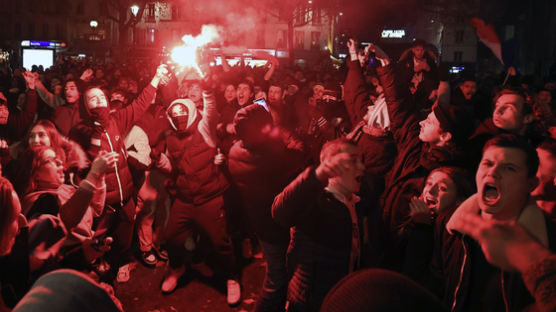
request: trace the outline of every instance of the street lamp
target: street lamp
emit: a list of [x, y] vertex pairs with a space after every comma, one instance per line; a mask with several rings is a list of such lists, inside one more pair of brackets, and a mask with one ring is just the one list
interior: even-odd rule
[[137, 5], [132, 5], [130, 8], [130, 10], [132, 14], [135, 17], [133, 18], [137, 17], [137, 15], [139, 11], [139, 6]]
[[[89, 37], [89, 40], [94, 40], [92, 41], [100, 40], [97, 34], [98, 21], [96, 20], [91, 20], [89, 24], [90, 27], [92, 31], [92, 33]], [[91, 42], [90, 48], [92, 51], [93, 58], [94, 57], [96, 57], [96, 44], [92, 43]]]
[[92, 34], [89, 40], [98, 40], [97, 36], [97, 32], [96, 32], [98, 25], [98, 21], [94, 20], [91, 20], [89, 24], [92, 31]]
[[130, 8], [131, 13], [133, 16], [134, 21], [132, 24], [132, 28], [133, 44], [134, 46], [136, 41], [135, 26], [137, 22], [136, 18], [139, 11], [139, 6], [137, 5], [132, 5]]

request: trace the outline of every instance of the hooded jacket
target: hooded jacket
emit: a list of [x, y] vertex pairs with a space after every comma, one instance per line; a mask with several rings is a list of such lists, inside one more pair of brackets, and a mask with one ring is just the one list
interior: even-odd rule
[[[167, 115], [170, 120], [169, 113], [177, 102], [188, 107], [188, 126], [184, 134], [177, 131], [173, 124], [174, 131], [169, 131], [163, 143], [173, 170], [172, 178], [177, 198], [184, 202], [200, 205], [223, 194], [229, 188], [229, 183], [222, 171], [213, 161], [217, 151], [216, 125], [219, 117], [213, 94], [203, 92], [204, 108], [203, 113], [198, 113], [194, 102], [179, 99], [174, 101], [167, 109]], [[156, 148], [161, 148], [159, 143]]]
[[[69, 138], [80, 144], [87, 154], [90, 160], [93, 160], [101, 150], [119, 153], [119, 158], [115, 168], [108, 169], [106, 176], [106, 183], [107, 187], [106, 202], [108, 204], [115, 205], [119, 204], [122, 206], [129, 200], [132, 195], [133, 187], [133, 181], [127, 163], [127, 155], [124, 140], [124, 136], [131, 128], [134, 122], [139, 119], [153, 101], [156, 90], [153, 86], [149, 84], [144, 89], [140, 95], [129, 105], [111, 114], [107, 123], [103, 126], [96, 122], [90, 117], [83, 106], [82, 110], [83, 120], [70, 131]], [[127, 211], [128, 217], [132, 217], [135, 212]]]

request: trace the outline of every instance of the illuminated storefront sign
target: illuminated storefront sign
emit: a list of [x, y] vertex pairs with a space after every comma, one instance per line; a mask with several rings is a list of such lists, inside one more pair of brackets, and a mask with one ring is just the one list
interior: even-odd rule
[[25, 40], [21, 42], [21, 46], [24, 47], [35, 47], [50, 48], [54, 48], [65, 47], [67, 43], [61, 42], [39, 41], [38, 41]]
[[384, 38], [403, 38], [406, 34], [404, 29], [386, 29], [382, 31], [382, 33], [381, 37]]

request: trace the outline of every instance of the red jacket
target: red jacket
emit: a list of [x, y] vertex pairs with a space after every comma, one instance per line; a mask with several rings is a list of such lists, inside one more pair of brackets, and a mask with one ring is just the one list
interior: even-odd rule
[[113, 168], [108, 169], [106, 176], [107, 191], [106, 198], [106, 204], [124, 204], [128, 201], [132, 194], [133, 188], [133, 183], [127, 163], [127, 156], [124, 141], [124, 136], [130, 129], [135, 121], [140, 118], [152, 102], [155, 95], [156, 89], [149, 84], [135, 100], [129, 105], [111, 114], [111, 119], [105, 127], [101, 126], [89, 117], [83, 120], [77, 125], [71, 129], [69, 137], [81, 145], [92, 161], [101, 150], [118, 152], [119, 158], [117, 165], [117, 170]]

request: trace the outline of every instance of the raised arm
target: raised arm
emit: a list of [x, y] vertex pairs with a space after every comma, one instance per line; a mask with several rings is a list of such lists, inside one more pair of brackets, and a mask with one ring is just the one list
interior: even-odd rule
[[167, 65], [163, 64], [158, 66], [155, 76], [151, 80], [150, 84], [146, 86], [137, 98], [129, 105], [124, 108], [117, 111], [114, 115], [115, 118], [118, 122], [118, 126], [121, 133], [127, 133], [135, 123], [143, 114], [154, 101], [157, 89], [160, 83], [168, 83], [169, 79]]
[[314, 203], [324, 191], [324, 187], [328, 184], [329, 179], [334, 177], [343, 175], [348, 169], [347, 165], [350, 160], [350, 154], [343, 152], [332, 155], [328, 154], [324, 156], [320, 154], [323, 159], [317, 168], [309, 167], [294, 179], [280, 194], [275, 197], [272, 207], [272, 215], [274, 220], [279, 224], [285, 227], [290, 227], [296, 225], [299, 220], [307, 219], [311, 215], [319, 213], [318, 208]]
[[36, 88], [36, 90], [39, 96], [48, 106], [52, 108], [56, 108], [55, 97], [55, 95], [49, 91], [47, 89], [39, 79], [37, 79], [35, 84]]
[[369, 95], [365, 88], [363, 76], [356, 49], [358, 43], [353, 39], [349, 39], [347, 44], [349, 51], [351, 60], [347, 62], [348, 72], [344, 85], [344, 98], [347, 111], [353, 125], [355, 125], [361, 121], [366, 114], [367, 110]]
[[15, 112], [17, 111], [10, 112], [8, 119], [8, 128], [17, 134], [13, 137], [22, 138], [26, 132], [28, 128], [32, 123], [36, 113], [37, 109], [37, 104], [38, 100], [37, 93], [35, 89], [35, 83], [36, 77], [32, 72], [26, 71], [23, 75], [25, 79], [27, 87], [26, 102], [25, 109], [21, 111]]
[[401, 87], [399, 77], [397, 77], [393, 66], [384, 52], [377, 45], [372, 45], [371, 51], [375, 52], [376, 57], [379, 61], [383, 62], [384, 66], [377, 68], [377, 72], [379, 77], [380, 82], [384, 90], [385, 99], [387, 104], [389, 114], [391, 121], [391, 127], [394, 131], [403, 127], [409, 116], [413, 114], [413, 108], [410, 102], [409, 92], [409, 88], [405, 88]]
[[203, 91], [203, 101], [204, 103], [202, 115], [203, 116], [198, 126], [198, 129], [207, 144], [211, 147], [215, 148], [218, 144], [217, 130], [217, 125], [220, 119], [220, 114], [217, 109], [215, 97], [212, 91]]
[[279, 66], [279, 62], [277, 58], [273, 56], [270, 56], [270, 63], [271, 61], [270, 67], [266, 73], [265, 72], [264, 79], [265, 81], [269, 81], [273, 75], [275, 71], [277, 66]]
[[324, 188], [323, 184], [318, 179], [314, 168], [310, 167], [306, 169], [299, 175], [279, 194], [275, 198], [272, 207], [272, 217], [277, 223], [285, 227], [290, 227], [295, 225], [308, 214], [319, 193], [323, 192]]
[[78, 189], [72, 196], [60, 209], [59, 213], [62, 221], [68, 230], [75, 227], [82, 219], [90, 204], [93, 206], [95, 215], [99, 215], [104, 205], [104, 199], [106, 188], [104, 180], [104, 174], [108, 168], [114, 166], [118, 159], [118, 154], [114, 152], [101, 151], [92, 164], [91, 169], [85, 179], [81, 181]]

